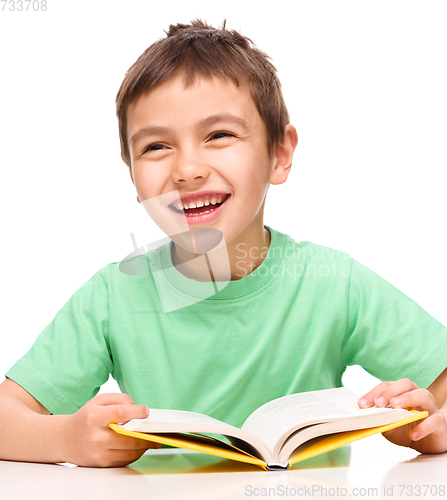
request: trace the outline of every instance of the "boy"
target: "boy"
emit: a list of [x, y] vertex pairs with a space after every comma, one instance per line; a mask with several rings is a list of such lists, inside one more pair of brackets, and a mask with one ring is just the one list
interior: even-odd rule
[[[70, 462], [83, 466], [124, 466], [139, 458], [152, 443], [114, 434], [106, 424], [147, 417], [148, 407], [199, 411], [238, 426], [255, 408], [272, 399], [292, 393], [341, 386], [341, 377], [347, 365], [359, 364], [381, 380], [398, 380], [380, 384], [358, 401], [360, 406], [412, 407], [428, 411], [430, 416], [417, 426], [396, 429], [385, 434], [390, 441], [432, 454], [447, 451], [447, 413], [446, 328], [394, 287], [344, 253], [307, 242], [298, 243], [262, 223], [267, 187], [287, 181], [298, 137], [289, 119], [275, 71], [265, 55], [237, 32], [213, 28], [196, 19], [191, 25], [171, 25], [167, 37], [150, 46], [129, 70], [117, 95], [117, 105], [122, 155], [137, 191], [138, 199], [173, 241], [145, 255], [134, 256], [136, 273], [114, 263], [102, 268], [73, 295], [35, 342], [30, 351], [9, 370], [0, 388], [0, 459], [45, 462]], [[124, 394], [96, 394], [111, 372]]]

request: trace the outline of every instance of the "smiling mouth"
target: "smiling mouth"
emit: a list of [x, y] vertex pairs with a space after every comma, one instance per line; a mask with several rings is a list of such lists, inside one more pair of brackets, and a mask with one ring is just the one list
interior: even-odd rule
[[168, 206], [175, 212], [179, 214], [183, 214], [187, 216], [195, 216], [202, 215], [213, 212], [217, 208], [225, 203], [231, 195], [228, 193], [221, 203], [217, 203], [215, 204], [211, 203], [208, 205], [200, 207], [177, 209], [172, 203]]

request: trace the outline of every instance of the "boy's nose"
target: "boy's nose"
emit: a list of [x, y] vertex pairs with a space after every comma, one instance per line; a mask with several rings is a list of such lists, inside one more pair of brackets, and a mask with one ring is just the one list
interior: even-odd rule
[[206, 179], [210, 174], [211, 170], [209, 166], [199, 155], [196, 155], [192, 153], [179, 154], [174, 162], [172, 170], [172, 179], [174, 183], [183, 182], [189, 182], [195, 179], [200, 178]]

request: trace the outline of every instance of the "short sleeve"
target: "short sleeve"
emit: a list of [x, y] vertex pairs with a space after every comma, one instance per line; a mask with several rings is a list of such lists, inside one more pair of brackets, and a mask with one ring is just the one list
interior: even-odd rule
[[352, 259], [348, 296], [348, 313], [346, 333], [342, 355], [345, 366], [360, 365], [371, 374], [383, 381], [390, 381], [408, 377], [419, 386], [424, 388], [428, 387], [447, 366], [447, 328], [429, 314], [414, 301], [364, 265]]
[[15, 363], [5, 375], [21, 386], [53, 414], [72, 414], [98, 393], [100, 386], [107, 381], [113, 366], [108, 339], [108, 290], [102, 274], [99, 270], [95, 275], [80, 287], [56, 315], [51, 323], [43, 330], [27, 353]]

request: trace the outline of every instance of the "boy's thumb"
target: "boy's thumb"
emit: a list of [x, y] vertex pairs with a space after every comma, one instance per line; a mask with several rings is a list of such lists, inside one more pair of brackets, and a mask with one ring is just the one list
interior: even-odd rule
[[149, 413], [149, 409], [144, 405], [133, 405], [109, 405], [104, 407], [101, 413], [101, 421], [105, 421], [109, 424], [110, 423], [126, 423], [131, 420], [136, 419], [144, 419], [148, 417]]

